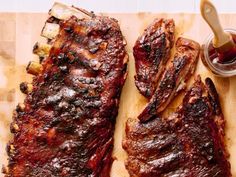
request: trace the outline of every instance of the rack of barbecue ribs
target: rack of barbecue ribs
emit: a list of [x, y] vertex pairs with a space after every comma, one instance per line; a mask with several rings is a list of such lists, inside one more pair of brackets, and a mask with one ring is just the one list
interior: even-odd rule
[[[160, 19], [153, 22], [145, 31], [143, 35], [139, 38], [135, 45], [139, 45], [134, 47], [134, 53], [136, 68], [135, 84], [141, 93], [150, 100], [138, 117], [138, 120], [132, 119], [128, 119], [125, 130], [126, 135], [123, 141], [123, 147], [126, 151], [128, 155], [125, 165], [131, 177], [172, 177], [176, 176], [187, 177], [230, 177], [231, 175], [229, 162], [227, 160], [228, 155], [224, 143], [224, 127], [225, 121], [221, 109], [217, 92], [211, 79], [207, 78], [204, 85], [202, 82], [200, 76], [196, 77], [195, 81], [191, 88], [186, 92], [181, 105], [177, 109], [176, 111], [168, 116], [163, 116], [162, 112], [167, 109], [168, 104], [173, 100], [178, 93], [186, 88], [186, 83], [194, 72], [197, 62], [200, 48], [198, 43], [192, 40], [180, 37], [176, 41], [175, 46], [176, 50], [173, 59], [169, 56], [170, 48], [155, 42], [158, 37], [166, 28], [162, 26], [155, 26], [156, 22], [171, 21], [173, 26], [173, 20], [168, 20]], [[149, 63], [155, 63], [155, 58], [161, 59], [164, 55], [164, 60], [171, 60], [170, 62], [166, 61], [163, 63], [168, 63], [166, 68], [163, 64], [156, 66]], [[147, 32], [155, 27], [156, 35], [147, 35]], [[173, 35], [174, 30], [171, 30], [163, 37]], [[144, 82], [136, 78], [149, 78]], [[149, 57], [150, 52], [158, 56]], [[148, 48], [144, 41], [149, 41]], [[154, 69], [156, 73], [153, 76], [152, 72]]]
[[163, 117], [157, 116], [145, 123], [137, 122], [133, 120], [128, 120], [126, 127], [126, 138], [123, 142], [123, 146], [128, 154], [128, 158], [126, 162], [126, 167], [128, 170], [131, 177], [155, 177], [159, 176], [168, 177], [178, 176], [189, 177], [231, 177], [230, 165], [227, 159], [227, 154], [224, 143], [224, 127], [225, 121], [221, 109], [217, 93], [214, 85], [211, 79], [207, 78], [204, 85], [198, 75], [195, 82], [185, 95], [182, 103], [173, 114], [168, 117]]
[[50, 11], [50, 18], [47, 20], [41, 34], [49, 40], [46, 44], [38, 43], [35, 46], [33, 52], [41, 58], [41, 63], [31, 61], [27, 67], [27, 72], [34, 75], [33, 83], [21, 83], [20, 88], [26, 95], [24, 103], [19, 104], [14, 112], [11, 130], [14, 136], [7, 146], [7, 152], [9, 156], [9, 161], [8, 166], [3, 168], [6, 177], [34, 177], [65, 176], [69, 177], [76, 176], [85, 177], [89, 176], [98, 177], [109, 177], [111, 164], [113, 160], [111, 156], [113, 145], [113, 139], [114, 127], [118, 111], [119, 101], [121, 90], [126, 78], [126, 70], [128, 58], [125, 48], [126, 43], [119, 28], [118, 22], [114, 19], [102, 16], [97, 16], [82, 9], [71, 7], [56, 3]]

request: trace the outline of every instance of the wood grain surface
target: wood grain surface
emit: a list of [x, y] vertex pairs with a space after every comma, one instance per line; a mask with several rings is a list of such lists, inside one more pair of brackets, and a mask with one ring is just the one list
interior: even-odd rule
[[[16, 104], [23, 101], [24, 96], [19, 90], [19, 84], [23, 81], [31, 81], [31, 76], [25, 73], [25, 68], [29, 61], [38, 59], [32, 52], [33, 45], [38, 41], [45, 41], [40, 37], [40, 33], [48, 14], [40, 13], [0, 13], [0, 164], [7, 164], [7, 156], [5, 150], [6, 144], [11, 138], [9, 127], [12, 117], [12, 112]], [[210, 30], [206, 24], [199, 15], [193, 14], [164, 14], [142, 13], [136, 14], [103, 14], [116, 18], [121, 25], [121, 29], [128, 43], [127, 48], [129, 55], [128, 77], [122, 92], [120, 107], [115, 132], [115, 145], [113, 155], [116, 159], [113, 164], [111, 172], [111, 177], [127, 177], [129, 176], [124, 167], [124, 162], [126, 158], [126, 154], [122, 148], [121, 143], [122, 139], [125, 135], [124, 128], [127, 118], [131, 118], [135, 119], [147, 102], [145, 98], [139, 94], [134, 84], [134, 60], [132, 54], [132, 48], [136, 39], [142, 32], [146, 26], [156, 18], [164, 17], [165, 18], [174, 18], [177, 30], [177, 36], [185, 36], [197, 41], [202, 44], [204, 40], [209, 34]], [[209, 77], [213, 79], [219, 93], [224, 114], [227, 122], [226, 127], [226, 141], [230, 155], [230, 159], [233, 177], [236, 177], [236, 77], [228, 78], [219, 78], [214, 76], [205, 68], [199, 59], [196, 74], [200, 74], [202, 78]], [[222, 23], [225, 28], [236, 28], [236, 14], [226, 14], [220, 16]], [[181, 94], [169, 107], [167, 113], [173, 112], [175, 108], [181, 100]], [[0, 173], [0, 177], [4, 175]]]

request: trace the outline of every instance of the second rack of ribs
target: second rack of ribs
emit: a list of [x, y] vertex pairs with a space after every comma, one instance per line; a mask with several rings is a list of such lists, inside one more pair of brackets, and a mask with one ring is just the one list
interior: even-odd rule
[[145, 123], [137, 122], [131, 119], [127, 122], [126, 129], [126, 137], [123, 143], [123, 146], [128, 154], [128, 158], [126, 162], [126, 167], [131, 177], [172, 177], [176, 176], [187, 177], [231, 177], [230, 166], [229, 162], [227, 160], [227, 153], [225, 149], [224, 138], [224, 119], [215, 87], [211, 79], [207, 78], [205, 86], [201, 81], [200, 77], [198, 77], [193, 85], [186, 93], [181, 104], [175, 113], [166, 118], [157, 116], [153, 119]]

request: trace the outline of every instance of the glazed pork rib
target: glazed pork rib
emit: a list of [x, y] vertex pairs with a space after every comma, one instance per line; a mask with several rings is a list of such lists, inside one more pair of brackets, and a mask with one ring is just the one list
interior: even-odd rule
[[154, 116], [162, 112], [173, 99], [179, 91], [185, 87], [185, 83], [192, 75], [195, 70], [199, 55], [200, 47], [198, 43], [192, 40], [181, 37], [179, 37], [176, 42], [176, 52], [173, 60], [170, 64], [166, 69], [161, 77], [154, 93], [152, 97], [147, 105], [142, 112], [138, 117], [140, 121], [144, 122], [150, 119]]
[[153, 95], [159, 78], [165, 68], [166, 63], [170, 57], [170, 51], [174, 43], [174, 33], [175, 27], [173, 19], [166, 19], [160, 18], [162, 19], [157, 19], [152, 23], [150, 25], [138, 39], [135, 44], [133, 48], [133, 53], [135, 60], [136, 73], [135, 78], [135, 82], [136, 86], [142, 95], [149, 98]]
[[196, 81], [186, 94], [181, 105], [174, 114], [167, 118], [159, 117], [157, 116], [153, 119], [145, 123], [136, 122], [133, 120], [128, 121], [126, 127], [126, 137], [122, 144], [128, 154], [128, 158], [126, 162], [126, 167], [131, 177], [172, 177], [176, 176], [187, 177], [231, 177], [230, 166], [229, 162], [227, 160], [227, 153], [225, 149], [224, 138], [224, 118], [220, 106], [217, 92], [213, 83], [208, 77], [206, 80], [206, 85], [202, 84], [200, 77], [197, 77]]
[[44, 58], [41, 64], [31, 61], [27, 68], [27, 72], [35, 75], [32, 84], [26, 83], [22, 83], [20, 87], [22, 91], [27, 94], [24, 103], [19, 104], [13, 116], [13, 122], [11, 125], [11, 131], [14, 135], [13, 140], [8, 143], [7, 150], [9, 157], [9, 165], [3, 169], [6, 177], [50, 177], [54, 176], [83, 177], [109, 177], [111, 164], [113, 160], [111, 156], [113, 145], [113, 139], [114, 127], [118, 110], [120, 94], [123, 85], [126, 78], [127, 56], [125, 49], [125, 43], [117, 21], [107, 17], [91, 15], [93, 17], [82, 18], [78, 18], [79, 11], [76, 8], [72, 9], [63, 5], [56, 4], [50, 12], [55, 17], [50, 17], [43, 30], [43, 35], [50, 39], [47, 45], [38, 43], [33, 52]]

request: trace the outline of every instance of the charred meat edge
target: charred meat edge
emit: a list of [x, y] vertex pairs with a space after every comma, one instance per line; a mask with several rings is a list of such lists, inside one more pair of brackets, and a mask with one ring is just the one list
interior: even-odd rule
[[166, 63], [170, 57], [170, 51], [173, 46], [174, 42], [174, 35], [175, 25], [173, 19], [167, 19], [159, 18], [161, 19], [156, 19], [150, 25], [138, 39], [135, 44], [133, 48], [133, 53], [135, 60], [135, 66], [136, 70], [135, 81], [136, 86], [142, 95], [149, 98], [153, 95], [159, 78], [165, 68]]
[[200, 47], [198, 43], [192, 40], [181, 37], [176, 40], [176, 52], [173, 60], [164, 72], [159, 82], [154, 94], [151, 99], [147, 105], [138, 117], [141, 122], [147, 121], [164, 110], [177, 94], [180, 91], [185, 88], [185, 84], [187, 80], [191, 77], [195, 70], [199, 55]]

